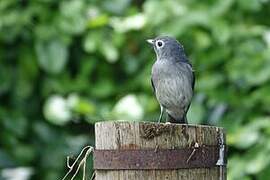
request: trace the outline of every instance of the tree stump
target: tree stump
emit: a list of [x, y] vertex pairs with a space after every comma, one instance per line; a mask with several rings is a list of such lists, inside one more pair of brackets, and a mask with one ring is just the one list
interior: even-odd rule
[[[226, 180], [226, 167], [225, 133], [222, 128], [209, 126], [177, 124], [152, 123], [148, 122], [131, 122], [117, 121], [111, 122], [100, 122], [95, 124], [95, 132], [96, 144], [94, 156], [94, 167], [96, 171], [96, 180]], [[213, 146], [216, 151], [214, 156], [212, 152]], [[183, 154], [183, 157], [178, 156], [177, 153]]]

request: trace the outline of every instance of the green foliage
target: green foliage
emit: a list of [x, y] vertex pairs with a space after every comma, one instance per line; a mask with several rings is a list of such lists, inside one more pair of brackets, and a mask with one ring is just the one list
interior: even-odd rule
[[223, 126], [227, 129], [229, 150], [228, 180], [253, 179], [266, 180], [269, 176], [270, 160], [269, 156], [270, 150], [270, 105], [270, 20], [270, 0], [209, 0], [205, 1], [187, 0], [148, 0], [142, 1], [120, 0], [107, 0], [103, 1], [77, 0], [60, 1], [44, 0], [32, 1], [0, 0], [0, 7], [0, 168], [28, 166], [34, 170], [33, 179], [54, 179], [62, 177], [66, 171], [65, 166], [66, 155], [77, 154], [85, 144], [94, 145], [93, 123], [100, 120], [121, 119], [157, 121], [159, 111], [159, 107], [151, 91], [150, 80], [151, 66], [154, 61], [154, 54], [144, 40], [163, 34], [174, 36], [184, 44], [187, 54], [194, 66], [196, 77], [195, 95], [188, 115], [190, 122]]

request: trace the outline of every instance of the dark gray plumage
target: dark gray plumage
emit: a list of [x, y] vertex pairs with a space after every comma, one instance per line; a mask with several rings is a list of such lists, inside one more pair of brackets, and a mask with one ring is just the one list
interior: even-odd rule
[[185, 54], [183, 46], [175, 39], [171, 37], [166, 36], [163, 36], [147, 40], [154, 48], [157, 58], [152, 68], [152, 72], [151, 81], [154, 92], [157, 99], [160, 105], [161, 109], [161, 113], [159, 119], [159, 123], [165, 111], [167, 112], [168, 116], [167, 122], [180, 123], [187, 123], [186, 115], [190, 105], [193, 94], [195, 80], [193, 71], [192, 66], [189, 62]]

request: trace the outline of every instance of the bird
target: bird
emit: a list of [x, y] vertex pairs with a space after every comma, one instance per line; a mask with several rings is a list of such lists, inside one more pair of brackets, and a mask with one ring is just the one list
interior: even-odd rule
[[159, 36], [153, 39], [148, 39], [147, 42], [151, 44], [154, 49], [156, 55], [156, 59], [152, 67], [151, 78], [151, 82], [152, 88], [157, 100], [160, 105], [160, 115], [158, 121], [160, 123], [164, 113], [167, 112], [167, 122], [172, 123], [188, 124], [186, 115], [189, 109], [194, 92], [195, 78], [193, 68], [186, 55], [182, 44], [178, 42], [175, 38], [168, 36]]

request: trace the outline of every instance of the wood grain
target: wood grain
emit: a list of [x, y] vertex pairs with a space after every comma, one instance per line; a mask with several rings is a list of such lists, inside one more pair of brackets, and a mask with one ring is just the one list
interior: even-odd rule
[[[209, 126], [193, 125], [167, 124], [160, 123], [138, 122], [114, 121], [104, 122], [96, 123], [95, 127], [96, 145], [96, 149], [112, 150], [123, 149], [153, 149], [157, 148], [162, 149], [170, 149], [190, 147], [197, 143], [200, 145], [217, 145], [220, 133], [225, 133], [223, 129]], [[226, 180], [226, 167], [215, 167], [211, 168], [196, 168], [190, 169], [168, 170], [125, 170], [115, 171], [96, 170], [96, 180]]]

